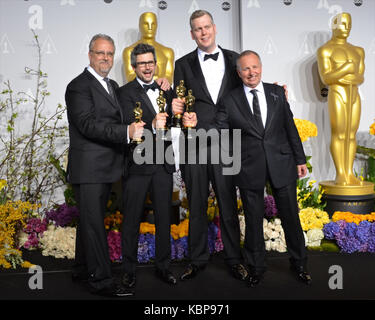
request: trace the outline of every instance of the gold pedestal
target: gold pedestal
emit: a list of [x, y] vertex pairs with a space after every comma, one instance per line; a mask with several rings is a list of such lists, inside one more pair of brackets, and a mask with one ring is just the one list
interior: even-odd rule
[[322, 187], [324, 191], [325, 194], [351, 196], [351, 195], [356, 196], [374, 194], [374, 184], [370, 182], [366, 181], [362, 181], [362, 185], [339, 185], [335, 184], [335, 181], [323, 181], [319, 183]]
[[327, 202], [325, 210], [331, 218], [335, 211], [349, 212], [357, 214], [368, 214], [374, 211], [374, 201], [375, 197], [374, 188], [374, 184], [366, 181], [362, 181], [362, 185], [355, 186], [351, 185], [344, 186], [335, 184], [335, 181], [321, 181], [320, 185], [324, 191], [323, 200]]

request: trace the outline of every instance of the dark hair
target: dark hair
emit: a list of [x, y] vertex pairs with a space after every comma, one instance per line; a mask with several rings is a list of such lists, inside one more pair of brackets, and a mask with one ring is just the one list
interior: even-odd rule
[[99, 39], [104, 39], [112, 43], [112, 44], [115, 50], [115, 44], [113, 39], [109, 36], [105, 34], [95, 34], [90, 41], [89, 46], [89, 51], [92, 51], [93, 46], [95, 41]]
[[143, 43], [139, 43], [141, 44], [136, 45], [132, 51], [131, 54], [131, 64], [135, 69], [136, 65], [136, 56], [141, 55], [139, 54], [152, 53], [154, 58], [155, 63], [157, 61], [156, 56], [155, 50], [153, 46], [148, 44]]
[[192, 25], [193, 20], [203, 16], [206, 15], [208, 15], [210, 18], [213, 25], [214, 23], [214, 21], [212, 16], [208, 11], [204, 10], [197, 10], [193, 12], [190, 17], [190, 25], [191, 29], [193, 28]]
[[257, 52], [250, 50], [246, 50], [242, 52], [241, 53], [238, 57], [236, 61], [237, 69], [239, 69], [239, 60], [244, 56], [250, 55], [252, 54], [258, 57], [258, 58], [260, 62], [261, 65], [262, 63], [260, 56]]

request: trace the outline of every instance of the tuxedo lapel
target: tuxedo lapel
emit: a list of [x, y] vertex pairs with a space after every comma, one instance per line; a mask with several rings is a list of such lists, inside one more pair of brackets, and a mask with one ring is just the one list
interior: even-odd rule
[[260, 138], [262, 138], [262, 136], [259, 132], [257, 127], [255, 124], [255, 120], [244, 92], [243, 87], [244, 86], [239, 86], [233, 94], [234, 99], [236, 104], [242, 115], [248, 124], [245, 129], [247, 129], [253, 134]]
[[[109, 94], [98, 80], [86, 69], [85, 68], [85, 72], [89, 80], [94, 88], [104, 96], [107, 100], [109, 102], [120, 112], [121, 117], [121, 121], [123, 121], [123, 116], [122, 111], [116, 98], [115, 101]], [[116, 88], [113, 88], [113, 89], [115, 93]]]
[[[189, 63], [193, 74], [194, 74], [194, 76], [198, 81], [204, 92], [213, 104], [213, 101], [207, 87], [206, 83], [200, 64], [198, 56], [198, 50], [197, 48], [189, 59]], [[176, 79], [179, 80], [181, 79]]]
[[232, 69], [231, 65], [230, 60], [231, 62], [232, 57], [231, 53], [226, 52], [219, 46], [223, 54], [224, 58], [225, 66], [225, 70], [221, 86], [219, 92], [217, 101], [219, 101], [221, 97], [225, 91], [225, 89], [227, 86], [229, 80], [230, 74], [231, 73], [227, 71]]
[[275, 112], [276, 108], [276, 106], [279, 102], [280, 97], [278, 97], [278, 95], [273, 92], [272, 87], [265, 83], [263, 83], [267, 104], [267, 118], [265, 127], [265, 131], [267, 131], [270, 127], [274, 119]]

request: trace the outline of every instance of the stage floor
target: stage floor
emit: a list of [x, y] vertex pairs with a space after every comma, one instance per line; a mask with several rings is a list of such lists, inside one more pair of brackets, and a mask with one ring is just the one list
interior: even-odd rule
[[[185, 282], [179, 281], [175, 287], [165, 284], [154, 275], [154, 268], [152, 264], [139, 264], [137, 271], [137, 283], [135, 296], [122, 298], [119, 300], [171, 301], [188, 301], [209, 300], [218, 302], [256, 300], [348, 300], [375, 300], [375, 254], [365, 253], [358, 253], [350, 254], [309, 251], [308, 267], [313, 279], [312, 285], [308, 286], [295, 280], [294, 276], [289, 269], [288, 255], [275, 252], [267, 253], [268, 270], [262, 283], [257, 288], [248, 288], [245, 283], [235, 279], [229, 274], [221, 253], [213, 255], [207, 268], [195, 278]], [[76, 283], [71, 281], [70, 267], [73, 260], [44, 257], [38, 252], [29, 252], [24, 255], [25, 259], [41, 266], [43, 270], [42, 289], [29, 289], [29, 279], [34, 274], [29, 274], [27, 269], [7, 270], [2, 269], [0, 273], [0, 300], [102, 300], [106, 298], [90, 294], [83, 283]], [[186, 262], [173, 262], [171, 268], [176, 276], [182, 273]], [[113, 264], [114, 274], [119, 278], [121, 274], [120, 264]], [[338, 281], [337, 267], [330, 271], [331, 266], [340, 266], [342, 271], [342, 278]], [[340, 284], [341, 280], [342, 288], [335, 289], [330, 287]]]

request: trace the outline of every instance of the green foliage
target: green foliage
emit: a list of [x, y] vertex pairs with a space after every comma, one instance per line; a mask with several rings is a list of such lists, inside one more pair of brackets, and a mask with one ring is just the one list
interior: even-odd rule
[[[41, 49], [37, 35], [32, 30], [34, 37], [34, 43], [38, 53], [38, 67], [34, 69], [26, 67], [25, 72], [36, 80], [36, 90], [32, 95], [22, 91], [14, 92], [9, 79], [2, 84], [6, 87], [0, 93], [0, 111], [7, 120], [4, 132], [0, 138], [0, 178], [7, 180], [6, 198], [14, 200], [18, 199], [35, 203], [40, 202], [43, 196], [46, 207], [52, 201], [57, 187], [62, 184], [50, 161], [51, 157], [60, 159], [65, 150], [59, 152], [59, 149], [65, 149], [67, 133], [67, 126], [62, 121], [66, 108], [59, 104], [54, 111], [47, 110], [45, 100], [50, 94], [47, 89], [47, 74], [41, 71]], [[27, 112], [30, 123], [25, 122], [19, 115]]]
[[323, 192], [321, 187], [315, 188], [314, 185], [315, 181], [311, 180], [309, 181], [310, 177], [306, 177], [297, 181], [297, 200], [300, 208], [306, 208], [310, 207], [319, 209], [323, 210], [326, 205], [326, 201], [322, 201]]

